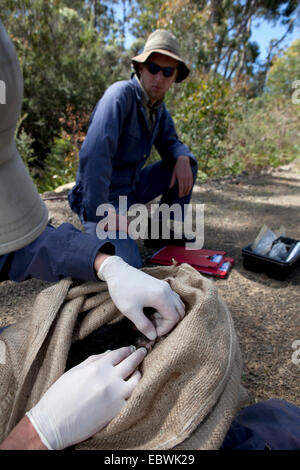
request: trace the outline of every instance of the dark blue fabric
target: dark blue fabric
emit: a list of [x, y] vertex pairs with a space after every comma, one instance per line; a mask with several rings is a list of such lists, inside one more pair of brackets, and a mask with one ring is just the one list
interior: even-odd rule
[[149, 132], [146, 115], [142, 102], [141, 88], [134, 76], [130, 80], [117, 82], [108, 88], [96, 107], [92, 115], [87, 135], [80, 151], [80, 161], [77, 175], [76, 184], [69, 193], [69, 200], [72, 210], [78, 214], [82, 220], [97, 222], [96, 210], [99, 205], [114, 200], [120, 195], [126, 195], [136, 191], [140, 178], [141, 171], [149, 155], [154, 144], [164, 161], [174, 166], [177, 157], [181, 155], [188, 155], [197, 166], [197, 160], [187, 147], [178, 138], [172, 118], [163, 103], [156, 109], [156, 121], [153, 131]]
[[[132, 266], [138, 269], [142, 268], [142, 261], [141, 257], [136, 241], [131, 238], [124, 232], [122, 233], [128, 238], [124, 239], [120, 238], [120, 232], [115, 232], [115, 238], [111, 238], [109, 235], [109, 232], [105, 232], [106, 237], [103, 241], [110, 242], [113, 246], [115, 251], [115, 255], [120, 257], [126, 262]], [[83, 222], [84, 227], [86, 233], [91, 235], [96, 236], [97, 222]]]
[[[170, 206], [177, 203], [182, 207], [182, 214], [184, 214], [184, 205], [189, 204], [192, 193], [192, 189], [186, 197], [179, 198], [178, 191], [178, 182], [171, 189], [169, 186], [173, 171], [173, 165], [162, 161], [158, 161], [145, 167], [141, 170], [139, 180], [134, 190], [131, 191], [128, 196], [128, 206], [138, 203], [145, 204], [158, 196], [162, 195], [159, 204], [167, 204]], [[194, 184], [197, 177], [198, 166], [196, 162], [192, 162], [192, 169]]]
[[[164, 162], [159, 161], [144, 168], [141, 172], [140, 180], [135, 190], [128, 194], [127, 199], [127, 207], [119, 208], [119, 197], [109, 202], [116, 208], [116, 212], [120, 210], [126, 210], [131, 206], [138, 203], [144, 204], [154, 199], [159, 195], [162, 195], [160, 202], [171, 206], [177, 202], [181, 207], [182, 221], [184, 220], [184, 205], [189, 203], [191, 197], [192, 191], [185, 197], [179, 199], [178, 192], [178, 187], [177, 182], [171, 190], [169, 188], [172, 172], [172, 167]], [[107, 239], [114, 247], [115, 251], [115, 255], [122, 257], [129, 264], [137, 268], [142, 268], [142, 261], [136, 241], [132, 239], [128, 236], [127, 239], [122, 239], [116, 234], [116, 239], [111, 239], [108, 232], [106, 232]], [[88, 222], [82, 220], [86, 233], [96, 236], [97, 222]], [[197, 165], [193, 165], [192, 170], [195, 183], [197, 173]], [[170, 214], [172, 219], [173, 213]]]
[[[175, 203], [181, 205], [182, 221], [184, 220], [184, 206], [189, 204], [192, 193], [192, 189], [186, 197], [179, 198], [178, 191], [178, 182], [171, 189], [169, 186], [171, 180], [173, 169], [172, 165], [168, 165], [163, 161], [158, 161], [143, 168], [140, 175], [140, 179], [134, 190], [131, 191], [127, 196], [127, 205], [126, 209], [135, 204], [145, 204], [157, 197], [161, 195], [161, 198], [158, 204], [166, 204], [171, 206]], [[119, 212], [119, 196], [123, 196], [120, 192], [114, 199], [109, 201]], [[196, 164], [192, 166], [194, 184], [197, 176], [197, 166]]]
[[234, 420], [230, 428], [222, 445], [221, 449], [226, 450], [262, 450], [266, 449], [275, 450], [300, 450], [300, 408], [292, 404], [280, 399], [271, 399], [266, 401], [254, 404], [241, 410]]
[[100, 240], [95, 236], [88, 235], [74, 228], [71, 224], [66, 223], [57, 228], [48, 225], [43, 233], [33, 242], [27, 246], [15, 252], [0, 257], [0, 281], [9, 280], [20, 282], [30, 278], [34, 278], [54, 282], [66, 277], [71, 277], [75, 279], [90, 281], [94, 281], [98, 280], [93, 266], [95, 258], [100, 249], [108, 240]]

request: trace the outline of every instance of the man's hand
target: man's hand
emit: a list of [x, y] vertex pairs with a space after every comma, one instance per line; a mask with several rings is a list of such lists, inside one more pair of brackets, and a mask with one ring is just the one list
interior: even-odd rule
[[179, 197], [183, 197], [189, 194], [193, 186], [193, 176], [190, 163], [190, 157], [181, 155], [177, 158], [175, 166], [173, 171], [169, 188], [172, 188], [175, 184], [177, 179], [178, 185]]
[[[136, 328], [144, 334], [148, 339], [153, 340], [158, 336], [166, 335], [184, 316], [185, 312], [185, 307], [178, 294], [173, 291], [167, 282], [155, 278], [129, 265], [117, 256], [107, 257], [102, 264], [98, 272], [98, 277], [107, 282], [109, 291], [113, 302], [123, 315], [130, 319], [135, 324]], [[152, 307], [157, 310], [155, 311], [153, 323], [144, 315], [143, 307]]]
[[[121, 348], [113, 351], [108, 351], [103, 354], [91, 356], [85, 361], [63, 374], [48, 390], [38, 403], [26, 415], [40, 437], [40, 441], [49, 449], [60, 450], [87, 439], [107, 425], [121, 410], [139, 382], [141, 375], [137, 368], [144, 359], [147, 352], [145, 348], [140, 348], [136, 350], [133, 346]], [[12, 436], [8, 442], [11, 448], [25, 448], [17, 445]], [[4, 442], [2, 448], [9, 448]]]

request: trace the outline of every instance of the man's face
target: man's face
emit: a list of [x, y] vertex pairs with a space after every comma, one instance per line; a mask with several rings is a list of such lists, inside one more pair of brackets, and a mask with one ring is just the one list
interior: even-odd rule
[[165, 77], [162, 70], [155, 74], [150, 73], [148, 69], [147, 64], [140, 64], [139, 68], [140, 74], [140, 81], [142, 85], [147, 93], [150, 99], [152, 104], [162, 99], [170, 87], [175, 81], [177, 76], [178, 71], [177, 69], [178, 65], [178, 61], [167, 56], [158, 53], [154, 53], [150, 55], [147, 61], [155, 64], [161, 67], [171, 67], [175, 69], [173, 74], [169, 77]]

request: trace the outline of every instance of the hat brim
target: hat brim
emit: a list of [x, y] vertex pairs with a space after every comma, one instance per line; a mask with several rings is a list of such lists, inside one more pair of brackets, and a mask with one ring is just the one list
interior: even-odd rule
[[27, 245], [36, 239], [44, 230], [48, 222], [48, 211], [37, 190], [16, 149], [13, 157], [0, 164], [0, 255], [6, 254], [17, 250]]
[[151, 54], [156, 53], [157, 53], [170, 57], [179, 62], [179, 68], [176, 80], [176, 84], [182, 81], [189, 75], [190, 71], [189, 69], [181, 58], [175, 54], [164, 49], [155, 49], [150, 51], [144, 52], [136, 56], [131, 59], [136, 71], [137, 71], [137, 64], [141, 63], [145, 63], [147, 61]]

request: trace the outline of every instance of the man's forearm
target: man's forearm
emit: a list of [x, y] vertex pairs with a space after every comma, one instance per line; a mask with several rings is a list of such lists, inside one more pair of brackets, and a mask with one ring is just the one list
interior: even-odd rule
[[0, 450], [47, 450], [47, 448], [42, 442], [38, 434], [29, 419], [25, 416], [17, 425], [11, 432], [8, 436], [0, 446]]

